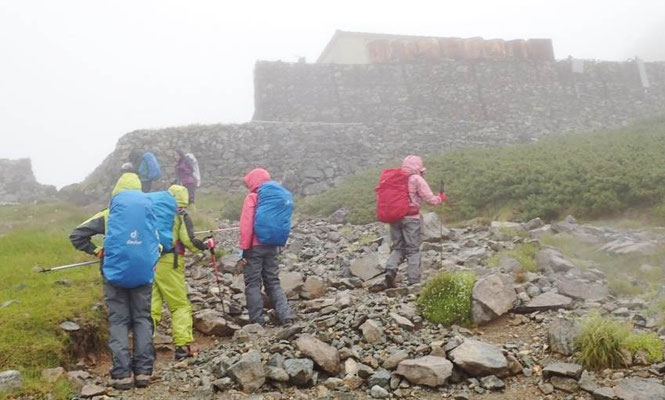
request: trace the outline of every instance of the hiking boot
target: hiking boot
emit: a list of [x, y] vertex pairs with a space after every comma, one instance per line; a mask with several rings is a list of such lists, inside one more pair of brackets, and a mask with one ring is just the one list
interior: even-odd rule
[[138, 388], [144, 388], [148, 386], [150, 384], [151, 376], [146, 374], [138, 374], [140, 375], [135, 375], [135, 386]]
[[128, 390], [132, 388], [134, 382], [133, 381], [131, 377], [124, 377], [126, 378], [122, 378], [116, 379], [112, 378], [109, 383], [114, 389], [119, 390]]
[[396, 273], [386, 272], [385, 279], [386, 288], [394, 288], [396, 287], [395, 283]]
[[295, 324], [295, 319], [293, 318], [288, 318], [281, 322], [283, 323], [279, 324], [284, 327], [289, 327]]
[[184, 345], [186, 346], [180, 346], [176, 347], [175, 356], [175, 360], [179, 361], [185, 358], [192, 357], [197, 353], [198, 353], [198, 349], [189, 345]]

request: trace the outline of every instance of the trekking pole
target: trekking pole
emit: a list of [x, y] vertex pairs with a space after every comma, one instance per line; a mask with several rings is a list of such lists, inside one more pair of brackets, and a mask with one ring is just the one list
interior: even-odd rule
[[42, 273], [67, 269], [98, 263], [101, 261], [99, 260], [91, 260], [93, 261], [89, 261], [71, 264], [55, 267], [49, 268], [47, 269], [43, 268], [39, 271], [37, 272]]
[[218, 287], [219, 295], [220, 300], [222, 308], [222, 312], [224, 312], [224, 304], [222, 288], [220, 283], [220, 279], [218, 271], [216, 259], [215, 249], [214, 247], [210, 249], [210, 250], [213, 268], [217, 286]]
[[212, 234], [212, 233], [228, 231], [238, 230], [241, 228], [237, 227], [232, 227], [230, 228], [223, 228], [211, 230], [198, 231], [194, 232], [195, 235], [202, 234]]

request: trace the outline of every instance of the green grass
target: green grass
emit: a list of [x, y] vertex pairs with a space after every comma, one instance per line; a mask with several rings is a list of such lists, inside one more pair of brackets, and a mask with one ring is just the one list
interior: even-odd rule
[[489, 261], [489, 266], [493, 267], [497, 267], [502, 255], [509, 255], [516, 259], [522, 266], [524, 271], [535, 272], [537, 268], [535, 260], [536, 253], [540, 250], [540, 246], [534, 243], [522, 243], [517, 245], [515, 249], [502, 251], [493, 255]]
[[644, 351], [648, 362], [659, 362], [663, 360], [663, 343], [655, 333], [640, 333], [634, 332], [630, 324], [603, 317], [595, 313], [584, 318], [582, 322], [582, 331], [577, 340], [578, 351], [577, 356], [578, 361], [586, 368], [596, 370], [607, 368], [618, 368], [624, 366], [625, 362], [622, 353], [622, 349], [627, 350], [633, 355], [639, 351]]
[[[441, 179], [445, 181], [449, 202], [442, 210], [449, 222], [481, 217], [504, 217], [523, 220], [538, 217], [548, 220], [557, 219], [569, 213], [587, 218], [596, 218], [617, 215], [628, 210], [648, 208], [653, 210], [654, 218], [659, 216], [665, 222], [665, 156], [665, 116], [617, 130], [593, 133], [560, 135], [542, 139], [538, 143], [496, 148], [459, 150], [440, 156], [429, 157], [424, 161], [428, 169], [426, 179], [436, 192]], [[378, 167], [348, 178], [339, 186], [307, 201], [303, 208], [306, 213], [326, 216], [341, 207], [350, 209], [349, 222], [364, 223], [375, 220], [375, 189], [380, 171]], [[397, 159], [391, 166], [399, 165]]]
[[[204, 213], [209, 217], [233, 220], [238, 220], [242, 209], [242, 204], [247, 192], [228, 192], [224, 193], [220, 192], [210, 192], [208, 193], [197, 193], [196, 204], [195, 208], [198, 213]], [[194, 221], [196, 226], [196, 221]]]
[[[71, 230], [95, 211], [62, 204], [41, 204], [0, 207], [0, 218], [2, 225], [0, 236], [0, 273], [3, 278], [0, 282], [0, 304], [12, 300], [16, 302], [0, 310], [0, 370], [17, 369], [21, 371], [26, 381], [25, 392], [39, 396], [49, 392], [57, 394], [59, 398], [67, 398], [64, 394], [70, 389], [67, 383], [62, 381], [52, 384], [45, 383], [39, 379], [42, 369], [58, 366], [65, 366], [72, 361], [67, 351], [68, 339], [58, 326], [64, 320], [84, 321], [103, 327], [103, 315], [92, 307], [101, 300], [101, 290], [99, 270], [95, 265], [41, 275], [32, 271], [34, 266], [47, 267], [92, 259], [74, 249], [67, 238]], [[69, 280], [70, 286], [58, 285], [57, 280]]]
[[417, 299], [417, 304], [421, 310], [424, 317], [430, 322], [448, 325], [456, 324], [467, 325], [471, 325], [471, 313], [472, 291], [476, 278], [475, 273], [469, 272], [445, 272], [439, 274], [427, 281], [425, 286]]

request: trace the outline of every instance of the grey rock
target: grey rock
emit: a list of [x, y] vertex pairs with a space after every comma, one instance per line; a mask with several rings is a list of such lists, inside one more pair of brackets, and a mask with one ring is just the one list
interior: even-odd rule
[[374, 385], [370, 390], [370, 396], [373, 398], [380, 398], [380, 399], [384, 398], [388, 398], [390, 395], [388, 391], [382, 387], [378, 385]]
[[373, 386], [377, 385], [385, 388], [389, 387], [391, 376], [390, 372], [384, 369], [379, 369], [368, 378], [367, 381], [368, 386]]
[[620, 381], [614, 389], [616, 397], [621, 400], [661, 400], [665, 399], [665, 387], [657, 381], [639, 378], [628, 378]]
[[593, 374], [585, 370], [582, 373], [578, 383], [581, 389], [587, 392], [592, 393], [596, 391], [599, 388], [594, 378]]
[[505, 387], [505, 383], [500, 379], [494, 375], [489, 375], [491, 376], [486, 376], [480, 379], [480, 384], [483, 388], [491, 391], [500, 390], [504, 388]]
[[353, 275], [359, 278], [364, 281], [368, 281], [384, 272], [380, 265], [379, 259], [379, 255], [376, 253], [372, 253], [364, 257], [352, 260], [350, 267], [350, 270]]
[[329, 375], [334, 376], [338, 374], [340, 370], [340, 358], [338, 350], [331, 346], [317, 339], [310, 335], [303, 334], [296, 340], [295, 345], [301, 352], [309, 357]]
[[389, 315], [399, 326], [405, 329], [410, 330], [411, 330], [415, 327], [413, 323], [407, 318], [395, 313], [390, 312]]
[[617, 397], [613, 389], [609, 387], [601, 387], [593, 392], [593, 399], [596, 400], [615, 400], [618, 398]]
[[556, 250], [547, 248], [540, 251], [536, 254], [536, 264], [539, 271], [550, 272], [566, 272], [576, 267], [570, 261], [566, 260], [560, 252]]
[[513, 257], [507, 254], [501, 254], [497, 267], [500, 270], [506, 272], [514, 272], [522, 270], [523, 267], [521, 263]]
[[576, 340], [581, 331], [581, 325], [576, 321], [563, 318], [557, 318], [553, 320], [548, 329], [548, 342], [552, 351], [565, 355], [573, 355], [576, 350]]
[[550, 292], [546, 292], [534, 298], [522, 308], [522, 311], [527, 312], [554, 310], [561, 308], [570, 308], [572, 305], [572, 299], [568, 297]]
[[554, 391], [554, 386], [549, 383], [542, 382], [538, 384], [538, 386], [542, 393], [546, 395], [552, 394]]
[[508, 362], [501, 350], [494, 346], [483, 342], [472, 339], [465, 339], [463, 343], [449, 353], [449, 357], [454, 364], [472, 376], [480, 376], [496, 374], [497, 375], [505, 374], [508, 370]]
[[289, 377], [291, 382], [296, 385], [303, 386], [308, 384], [312, 381], [313, 373], [314, 375], [313, 367], [314, 365], [312, 360], [308, 359], [288, 359], [284, 361], [284, 366], [285, 370]]
[[[472, 295], [473, 301], [481, 304], [487, 310], [491, 312], [488, 314], [492, 315], [493, 319], [506, 313], [512, 309], [517, 297], [513, 286], [508, 277], [503, 278], [497, 274], [494, 274], [477, 280], [473, 288]], [[480, 324], [489, 322], [487, 318], [487, 313], [473, 313], [474, 322]], [[473, 310], [476, 311], [476, 306]]]
[[232, 365], [228, 370], [228, 375], [236, 381], [244, 393], [251, 393], [256, 391], [265, 383], [266, 377], [264, 368], [261, 362], [261, 356], [259, 352], [255, 350], [252, 350], [241, 357], [240, 361]]
[[583, 367], [579, 364], [560, 362], [555, 362], [557, 363], [550, 364], [543, 368], [542, 372], [545, 377], [560, 376], [569, 377], [579, 379], [583, 371]]
[[91, 397], [104, 395], [106, 392], [106, 388], [102, 386], [94, 384], [88, 384], [84, 386], [83, 386], [80, 393], [80, 396], [84, 398], [91, 398]]
[[440, 217], [434, 212], [426, 213], [422, 216], [421, 233], [421, 237], [423, 241], [437, 241], [443, 238], [449, 238], [451, 233], [448, 229], [442, 226], [442, 221]]
[[578, 280], [562, 278], [558, 283], [558, 293], [576, 299], [588, 300], [592, 301], [605, 299], [609, 293], [608, 289], [603, 285], [585, 282]]
[[59, 324], [60, 328], [68, 332], [70, 332], [77, 331], [81, 329], [79, 325], [76, 323], [72, 321], [66, 321]]
[[194, 327], [199, 331], [205, 334], [226, 337], [232, 336], [241, 327], [230, 321], [225, 319], [221, 313], [210, 309], [204, 309], [194, 314]]
[[315, 299], [320, 297], [325, 296], [327, 286], [324, 281], [324, 280], [316, 276], [308, 276], [303, 285], [301, 291], [300, 296], [306, 299]]
[[404, 377], [410, 382], [414, 384], [434, 387], [444, 385], [451, 376], [453, 369], [452, 363], [443, 357], [430, 356], [427, 356], [416, 359], [406, 360], [399, 363], [396, 373]]
[[385, 337], [383, 332], [383, 328], [374, 320], [369, 319], [360, 326], [360, 329], [366, 342], [372, 344], [385, 342]]
[[330, 223], [337, 224], [345, 224], [347, 220], [346, 219], [350, 213], [349, 209], [344, 208], [340, 208], [330, 215], [328, 219]]
[[563, 391], [567, 393], [574, 393], [579, 391], [579, 385], [577, 381], [572, 378], [555, 375], [550, 378], [550, 383], [555, 389]]
[[265, 366], [265, 372], [266, 378], [274, 381], [281, 382], [288, 382], [290, 378], [287, 372], [283, 369], [278, 367], [270, 366]]
[[389, 355], [382, 365], [385, 369], [390, 370], [395, 369], [399, 363], [409, 358], [409, 353], [404, 350], [397, 350]]
[[288, 299], [292, 300], [294, 299], [298, 299], [300, 291], [304, 283], [304, 279], [302, 274], [298, 272], [283, 272], [279, 274], [280, 284], [286, 295]]
[[13, 391], [22, 388], [22, 377], [19, 371], [13, 370], [7, 370], [0, 372], [0, 393]]
[[60, 367], [58, 367], [54, 368], [46, 369], [42, 370], [42, 378], [43, 378], [48, 382], [54, 382], [60, 378], [60, 377], [64, 376], [66, 372], [64, 368]]

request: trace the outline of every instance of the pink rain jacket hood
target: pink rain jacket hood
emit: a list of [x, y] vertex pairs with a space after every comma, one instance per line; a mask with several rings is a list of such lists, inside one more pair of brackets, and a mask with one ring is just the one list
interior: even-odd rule
[[415, 174], [423, 175], [421, 174], [426, 171], [426, 169], [423, 164], [421, 157], [413, 155], [409, 155], [403, 160], [402, 167], [404, 171], [412, 175]]
[[244, 178], [244, 183], [250, 192], [245, 198], [240, 218], [240, 233], [239, 246], [242, 250], [246, 250], [256, 246], [261, 245], [254, 234], [254, 220], [256, 208], [258, 201], [258, 189], [261, 184], [271, 180], [270, 174], [267, 170], [260, 168], [255, 168], [248, 173]]

